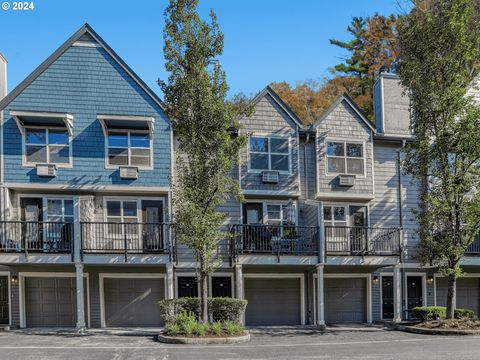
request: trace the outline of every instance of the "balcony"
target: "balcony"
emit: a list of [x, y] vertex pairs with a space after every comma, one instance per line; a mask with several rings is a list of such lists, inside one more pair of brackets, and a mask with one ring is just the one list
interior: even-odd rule
[[360, 227], [336, 226], [325, 226], [325, 249], [327, 255], [339, 256], [343, 255], [350, 256], [365, 256], [369, 255], [378, 256], [398, 256], [401, 252], [401, 245], [400, 228]]
[[23, 221], [0, 221], [0, 252], [15, 253], [72, 253], [73, 245], [73, 223], [59, 222], [45, 222]]
[[160, 254], [169, 253], [169, 241], [171, 229], [171, 224], [157, 223], [140, 223], [134, 222], [128, 223], [106, 222], [80, 222], [81, 236], [81, 246], [82, 254], [118, 254], [140, 254], [144, 253], [153, 254]]
[[231, 226], [232, 241], [231, 250], [233, 255], [254, 254], [295, 255], [300, 255], [315, 256], [320, 253], [319, 228], [315, 226], [275, 225], [262, 225], [264, 224], [246, 225], [240, 224]]

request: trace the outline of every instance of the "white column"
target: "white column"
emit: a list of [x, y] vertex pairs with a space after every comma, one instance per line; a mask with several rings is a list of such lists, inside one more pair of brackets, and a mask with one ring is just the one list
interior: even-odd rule
[[74, 254], [73, 258], [75, 263], [79, 263], [81, 260], [81, 232], [80, 225], [81, 227], [80, 220], [80, 197], [76, 195], [73, 199], [73, 214], [74, 218], [73, 229], [73, 244]]
[[169, 299], [173, 299], [174, 297], [174, 279], [173, 268], [173, 264], [174, 263], [170, 262], [166, 264], [166, 273], [167, 291], [166, 298]]
[[394, 322], [400, 322], [402, 319], [402, 299], [401, 288], [402, 288], [401, 284], [402, 280], [401, 277], [400, 264], [398, 264], [394, 266], [393, 271], [393, 275], [394, 297]]
[[76, 288], [77, 320], [76, 327], [78, 331], [82, 331], [86, 328], [85, 317], [85, 313], [84, 308], [85, 310], [84, 297], [84, 289], [83, 264], [79, 263], [75, 263], [76, 273]]
[[324, 304], [324, 267], [323, 263], [316, 266], [317, 272], [317, 282], [316, 286], [317, 294], [316, 293], [317, 302], [316, 323], [318, 328], [325, 329]]
[[243, 298], [243, 272], [242, 265], [237, 264], [236, 266], [235, 264], [235, 297], [241, 299]]

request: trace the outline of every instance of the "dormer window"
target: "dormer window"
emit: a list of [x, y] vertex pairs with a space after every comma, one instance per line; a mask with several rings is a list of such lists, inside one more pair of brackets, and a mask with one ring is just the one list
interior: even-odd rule
[[327, 173], [331, 174], [364, 175], [364, 147], [362, 143], [343, 141], [328, 141], [326, 149], [327, 165]]
[[269, 137], [251, 136], [249, 139], [249, 169], [254, 171], [273, 170], [284, 172], [290, 172], [290, 147], [289, 143], [290, 141], [289, 137]]

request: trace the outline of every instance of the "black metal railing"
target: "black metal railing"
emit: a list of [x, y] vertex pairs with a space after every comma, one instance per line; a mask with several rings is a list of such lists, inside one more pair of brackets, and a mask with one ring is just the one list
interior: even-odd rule
[[477, 236], [477, 237], [467, 248], [465, 252], [466, 255], [469, 256], [480, 256], [480, 236]]
[[250, 225], [239, 224], [232, 225], [231, 232], [232, 239], [231, 242], [232, 254], [279, 254], [317, 255], [319, 251], [319, 228], [315, 226], [277, 225], [266, 225], [260, 224]]
[[80, 222], [81, 238], [81, 247], [82, 253], [167, 253], [169, 244], [168, 240], [170, 235], [171, 228], [171, 224], [159, 223], [151, 223], [125, 222], [121, 223], [113, 222]]
[[12, 221], [0, 221], [0, 252], [31, 252], [64, 253], [71, 253], [73, 246], [73, 223], [66, 222]]
[[325, 249], [327, 255], [339, 255], [343, 254], [352, 255], [399, 255], [401, 251], [400, 228], [361, 227], [337, 226], [325, 226]]

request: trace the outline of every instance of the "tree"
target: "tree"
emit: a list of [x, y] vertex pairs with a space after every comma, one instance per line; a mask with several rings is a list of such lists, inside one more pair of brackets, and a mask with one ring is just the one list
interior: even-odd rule
[[394, 71], [397, 62], [398, 52], [396, 38], [397, 34], [396, 27], [398, 19], [395, 15], [385, 16], [376, 13], [365, 19], [361, 17], [354, 17], [351, 24], [347, 27], [347, 31], [354, 37], [349, 42], [345, 42], [337, 40], [330, 40], [331, 44], [338, 46], [346, 50], [350, 53], [349, 57], [342, 63], [335, 66], [334, 68], [340, 75], [355, 79], [358, 85], [352, 88], [356, 91], [349, 94], [354, 99], [359, 98], [358, 104], [366, 113], [371, 119], [373, 116], [373, 93], [372, 91], [374, 82], [379, 73], [383, 71]]
[[433, 0], [428, 7], [416, 7], [399, 22], [399, 64], [398, 73], [411, 101], [412, 127], [417, 140], [407, 148], [404, 168], [426, 186], [421, 198], [421, 208], [417, 215], [420, 239], [418, 256], [422, 263], [435, 265], [448, 280], [447, 317], [453, 319], [456, 300], [456, 280], [463, 275], [461, 262], [467, 248], [477, 238], [480, 221], [480, 113], [478, 105], [470, 95], [470, 91], [476, 88], [475, 80], [479, 73], [480, 57], [480, 13], [474, 0]]
[[217, 209], [230, 196], [239, 194], [238, 180], [231, 178], [231, 172], [238, 160], [239, 149], [245, 144], [245, 137], [234, 135], [238, 125], [235, 120], [236, 111], [233, 105], [226, 101], [227, 85], [225, 73], [216, 59], [222, 54], [224, 39], [217, 23], [215, 13], [211, 9], [209, 22], [201, 20], [197, 11], [198, 0], [171, 0], [165, 11], [166, 22], [164, 32], [166, 68], [169, 74], [168, 80], [160, 84], [165, 97], [166, 112], [172, 120], [177, 142], [176, 170], [175, 177], [172, 181], [173, 192], [174, 228], [177, 239], [192, 249], [197, 263], [197, 271], [201, 286], [201, 321], [207, 322], [208, 275], [219, 265], [214, 255], [218, 242], [227, 236], [219, 229], [226, 216]]

